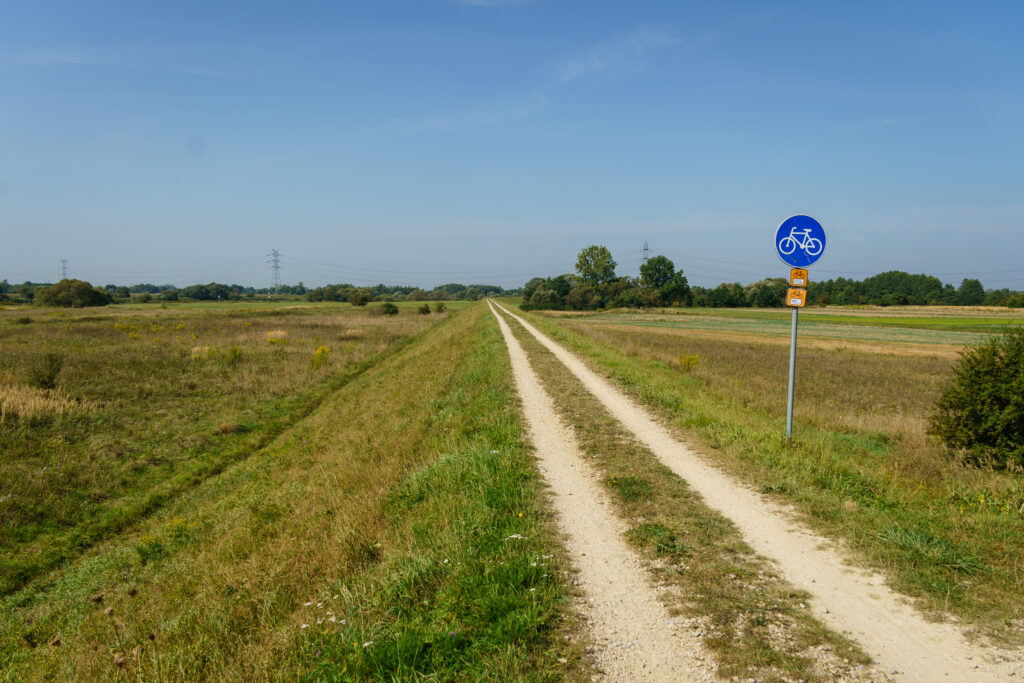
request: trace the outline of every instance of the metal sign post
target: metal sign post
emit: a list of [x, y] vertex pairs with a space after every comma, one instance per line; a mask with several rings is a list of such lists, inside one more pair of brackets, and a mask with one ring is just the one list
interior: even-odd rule
[[786, 439], [788, 445], [792, 440], [793, 414], [795, 387], [796, 350], [799, 309], [806, 305], [806, 287], [809, 282], [807, 268], [820, 259], [824, 251], [826, 240], [824, 230], [819, 222], [809, 216], [799, 215], [788, 218], [779, 226], [775, 239], [776, 251], [782, 261], [791, 267], [789, 286], [786, 297], [786, 305], [792, 307], [792, 321], [787, 403]]
[[792, 312], [791, 343], [789, 364], [788, 387], [786, 432], [787, 445], [791, 443], [792, 435], [794, 395], [796, 354], [796, 346], [798, 322], [798, 314], [799, 308], [793, 307]]

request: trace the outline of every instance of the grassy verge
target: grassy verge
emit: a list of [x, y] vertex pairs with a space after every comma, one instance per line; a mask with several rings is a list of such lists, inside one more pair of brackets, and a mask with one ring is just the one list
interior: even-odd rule
[[194, 487], [132, 530], [100, 544], [44, 582], [37, 581], [4, 600], [0, 623], [0, 677], [6, 680], [156, 678], [161, 680], [306, 678], [312, 680], [393, 679], [556, 679], [580, 671], [579, 647], [566, 641], [568, 591], [558, 550], [523, 439], [500, 335], [478, 306], [456, 314], [329, 396], [317, 409], [255, 453]]
[[[800, 510], [810, 525], [824, 534], [843, 539], [859, 560], [884, 572], [897, 589], [920, 599], [923, 608], [950, 613], [998, 639], [1014, 643], [1024, 642], [1024, 498], [1020, 480], [1008, 474], [960, 468], [924, 437], [924, 413], [943, 375], [930, 361], [845, 350], [802, 353], [799, 366], [800, 390], [820, 394], [821, 405], [810, 409], [807, 395], [799, 396], [793, 447], [784, 446], [785, 358], [771, 345], [724, 339], [711, 342], [648, 331], [605, 330], [530, 314], [530, 321], [592, 364], [686, 436], [703, 454], [738, 477]], [[692, 354], [699, 357], [696, 371], [675, 360]]]
[[[166, 505], [170, 500], [266, 444], [313, 409], [330, 394], [430, 324], [429, 316], [385, 320], [348, 307], [323, 307], [301, 311], [243, 310], [213, 314], [204, 309], [132, 311], [119, 310], [104, 314], [65, 311], [38, 313], [27, 321], [0, 315], [0, 345], [9, 361], [0, 372], [0, 447], [6, 456], [0, 463], [0, 595], [7, 594]], [[31, 383], [50, 359], [58, 359], [53, 388], [41, 389]]]
[[786, 585], [768, 564], [753, 553], [730, 522], [708, 508], [692, 490], [631, 436], [558, 360], [517, 323], [509, 322], [562, 415], [573, 428], [581, 447], [611, 493], [618, 512], [630, 526], [626, 539], [654, 565], [662, 586], [676, 586], [678, 590], [662, 595], [672, 609], [688, 617], [691, 628], [703, 634], [702, 641], [716, 655], [719, 676], [766, 681], [781, 680], [830, 680], [851, 675], [854, 666], [867, 663], [868, 658], [846, 639], [828, 630], [810, 617], [802, 604], [806, 596]]

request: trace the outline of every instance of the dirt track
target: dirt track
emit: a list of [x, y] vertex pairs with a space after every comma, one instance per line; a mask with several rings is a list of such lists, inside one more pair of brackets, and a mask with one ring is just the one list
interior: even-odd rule
[[495, 313], [509, 350], [513, 371], [532, 441], [536, 449], [540, 471], [550, 488], [553, 502], [586, 602], [583, 610], [596, 645], [595, 659], [607, 678], [616, 681], [713, 681], [712, 667], [699, 641], [687, 631], [677, 628], [647, 581], [641, 562], [622, 540], [624, 526], [611, 512], [604, 493], [581, 456], [571, 432], [559, 422], [554, 406], [531, 367], [524, 352], [503, 319]]
[[[854, 639], [882, 669], [908, 681], [974, 681], [1021, 680], [1024, 675], [1022, 661], [1002, 661], [1007, 654], [971, 645], [954, 625], [930, 622], [906, 603], [906, 599], [889, 589], [879, 575], [847, 566], [835, 544], [799, 526], [791, 513], [705, 463], [634, 402], [589, 369], [581, 361], [514, 314], [499, 306], [550, 350], [616, 418], [676, 474], [687, 481], [709, 506], [734, 522], [752, 548], [776, 562], [782, 575], [793, 585], [813, 595], [809, 609], [822, 622]], [[499, 315], [499, 320], [511, 351], [514, 345], [520, 358], [512, 357], [520, 392], [527, 383], [536, 382], [525, 356]], [[551, 402], [538, 385], [533, 394], [522, 393], [526, 413], [541, 412], [557, 426]], [[555, 462], [564, 456], [556, 452], [554, 443], [537, 444], [539, 452], [551, 447], [552, 455], [539, 454], [548, 469], [556, 467]], [[548, 440], [571, 439], [571, 435], [547, 434]], [[547, 401], [538, 406], [537, 391]], [[681, 680], [685, 676], [669, 676], [662, 680]], [[546, 477], [560, 476], [554, 469]], [[533, 380], [519, 379], [527, 373]], [[664, 658], [665, 647], [657, 648]]]

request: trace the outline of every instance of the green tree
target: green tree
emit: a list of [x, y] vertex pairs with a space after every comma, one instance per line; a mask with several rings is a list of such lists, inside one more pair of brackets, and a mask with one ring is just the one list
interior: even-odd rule
[[981, 305], [985, 297], [985, 291], [980, 281], [976, 279], [964, 279], [962, 282], [957, 294], [957, 304], [966, 306]]
[[78, 308], [92, 306], [104, 306], [111, 303], [111, 298], [104, 290], [93, 287], [89, 282], [73, 279], [65, 279], [52, 286], [42, 290], [35, 296], [35, 302], [39, 305], [61, 307], [71, 307]]
[[643, 285], [652, 289], [659, 290], [666, 285], [671, 282], [675, 272], [675, 267], [673, 262], [665, 256], [658, 255], [646, 260], [648, 261], [640, 266], [640, 274]]
[[579, 278], [585, 283], [595, 287], [605, 283], [609, 283], [616, 279], [615, 271], [616, 263], [607, 247], [596, 245], [592, 245], [583, 249], [578, 256], [576, 266], [576, 271]]

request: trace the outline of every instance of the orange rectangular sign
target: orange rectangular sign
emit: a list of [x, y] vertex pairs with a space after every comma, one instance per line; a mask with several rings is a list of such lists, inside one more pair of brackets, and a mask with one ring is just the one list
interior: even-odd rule
[[791, 270], [789, 283], [791, 287], [806, 287], [808, 283], [808, 272], [806, 269], [794, 268]]
[[787, 290], [786, 302], [788, 306], [797, 308], [804, 307], [806, 302], [806, 290], [798, 288], [791, 288]]

